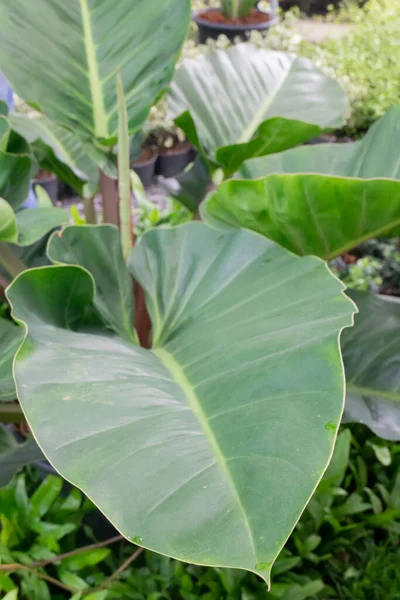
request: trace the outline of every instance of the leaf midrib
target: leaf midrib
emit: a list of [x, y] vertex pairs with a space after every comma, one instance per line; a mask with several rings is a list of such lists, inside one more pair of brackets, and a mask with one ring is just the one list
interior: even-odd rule
[[269, 119], [266, 116], [267, 111], [273, 103], [278, 94], [282, 88], [293, 67], [293, 61], [287, 70], [284, 71], [281, 79], [271, 94], [266, 96], [267, 98], [265, 102], [261, 104], [261, 108], [256, 112], [253, 118], [244, 130], [237, 143], [240, 144], [249, 142], [257, 130], [264, 121]]
[[105, 109], [102, 85], [99, 73], [96, 51], [96, 47], [93, 36], [93, 32], [91, 20], [91, 15], [87, 0], [80, 0], [83, 34], [85, 47], [87, 58], [89, 74], [89, 82], [91, 95], [93, 114], [95, 135], [100, 138], [108, 138], [108, 121]]
[[257, 557], [256, 546], [255, 548], [254, 537], [246, 510], [239, 496], [233, 479], [230, 471], [227, 465], [227, 460], [222, 451], [208, 420], [207, 416], [202, 408], [200, 400], [195, 392], [194, 387], [187, 378], [185, 373], [182, 367], [175, 359], [172, 354], [163, 348], [153, 348], [152, 352], [160, 359], [184, 394], [187, 399], [189, 406], [192, 409], [213, 449], [219, 464], [225, 475], [234, 497], [239, 507], [244, 519], [255, 558]]

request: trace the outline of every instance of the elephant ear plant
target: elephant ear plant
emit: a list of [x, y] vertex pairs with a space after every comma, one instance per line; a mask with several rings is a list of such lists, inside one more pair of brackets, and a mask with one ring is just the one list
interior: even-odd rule
[[[342, 413], [345, 383], [339, 341], [342, 329], [352, 325], [355, 306], [343, 293], [344, 287], [318, 257], [299, 257], [255, 232], [242, 229], [224, 232], [196, 221], [177, 227], [162, 227], [147, 232], [133, 249], [130, 197], [128, 132], [135, 130], [172, 75], [172, 64], [189, 19], [189, 2], [185, 3], [186, 16], [182, 17], [182, 0], [154, 4], [139, 0], [110, 5], [99, 0], [66, 3], [42, 0], [34, 11], [27, 0], [0, 0], [1, 28], [16, 53], [6, 60], [20, 90], [27, 88], [25, 66], [18, 58], [30, 50], [39, 75], [33, 84], [32, 99], [52, 119], [106, 144], [118, 138], [119, 195], [115, 204], [120, 230], [112, 224], [68, 227], [52, 236], [48, 246], [49, 266], [27, 270], [14, 279], [6, 294], [14, 318], [24, 330], [24, 340], [14, 361], [14, 377], [24, 414], [43, 453], [63, 476], [86, 493], [126, 538], [138, 545], [191, 563], [248, 569], [269, 583], [272, 565], [322, 477], [331, 458]], [[59, 64], [58, 72], [35, 60], [35, 51], [48, 43]], [[57, 45], [58, 33], [66, 29], [75, 44]], [[53, 29], [44, 31], [45, 17], [53, 20]], [[155, 27], [163, 16], [170, 28]], [[118, 94], [113, 88], [117, 67]], [[150, 324], [143, 306], [143, 291]]]
[[[111, 226], [70, 227], [50, 239], [49, 255], [55, 266], [32, 269], [19, 276], [6, 292], [16, 320], [24, 327], [26, 338], [14, 364], [18, 395], [27, 419], [44, 454], [65, 478], [83, 490], [128, 539], [152, 550], [192, 563], [249, 569], [269, 581], [273, 563], [320, 480], [330, 459], [343, 409], [344, 379], [338, 340], [342, 328], [351, 325], [355, 306], [342, 294], [343, 286], [331, 275], [323, 261], [312, 257], [300, 258], [255, 233], [244, 230], [222, 233], [199, 222], [172, 228], [161, 228], [147, 232], [124, 263], [118, 231]], [[133, 327], [131, 274], [144, 290], [153, 328], [149, 348], [139, 347]], [[117, 307], [110, 320], [110, 307]]]

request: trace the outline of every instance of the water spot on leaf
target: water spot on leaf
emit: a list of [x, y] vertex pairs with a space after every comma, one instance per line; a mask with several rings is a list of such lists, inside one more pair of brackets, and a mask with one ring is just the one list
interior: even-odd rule
[[325, 429], [330, 432], [335, 433], [336, 433], [337, 427], [337, 426], [333, 421], [329, 422], [325, 425]]
[[132, 541], [134, 542], [132, 543], [138, 544], [142, 544], [143, 542], [143, 537], [139, 536], [135, 536], [137, 537], [134, 537]]
[[270, 562], [268, 563], [258, 563], [255, 565], [255, 569], [258, 571], [263, 571], [270, 570], [272, 563]]

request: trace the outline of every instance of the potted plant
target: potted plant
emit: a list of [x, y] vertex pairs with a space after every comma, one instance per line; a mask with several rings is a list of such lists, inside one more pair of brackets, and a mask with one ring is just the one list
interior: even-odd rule
[[134, 136], [131, 142], [130, 153], [130, 161], [131, 167], [138, 175], [144, 187], [147, 188], [151, 186], [155, 172], [155, 168], [158, 157], [156, 150], [148, 143], [144, 127], [141, 131]]
[[226, 35], [232, 41], [237, 37], [247, 40], [247, 33], [253, 30], [266, 31], [277, 22], [276, 12], [277, 8], [277, 0], [270, 0], [271, 10], [267, 12], [258, 8], [258, 4], [253, 0], [221, 0], [220, 8], [214, 8], [210, 7], [204, 10], [195, 11], [194, 20], [199, 28], [199, 39], [200, 43], [206, 43], [207, 39], [217, 39], [220, 34]]
[[54, 205], [58, 202], [59, 185], [59, 181], [56, 175], [50, 172], [43, 169], [40, 169], [32, 181], [34, 187], [39, 185], [46, 191]]
[[174, 125], [169, 125], [161, 123], [154, 127], [147, 140], [147, 144], [152, 147], [156, 148], [158, 156], [155, 171], [157, 175], [161, 175], [167, 178], [176, 176], [183, 172], [186, 167], [193, 160], [193, 148], [181, 129]]

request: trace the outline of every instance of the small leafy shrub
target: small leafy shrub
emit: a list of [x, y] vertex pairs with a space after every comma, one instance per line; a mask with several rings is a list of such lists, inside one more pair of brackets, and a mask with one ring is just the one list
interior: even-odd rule
[[336, 273], [344, 282], [348, 288], [364, 291], [371, 291], [396, 296], [400, 296], [400, 262], [399, 239], [376, 239], [366, 242], [351, 253], [332, 262], [332, 268]]

